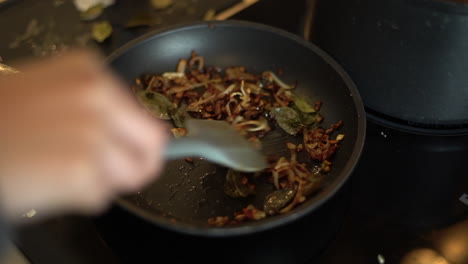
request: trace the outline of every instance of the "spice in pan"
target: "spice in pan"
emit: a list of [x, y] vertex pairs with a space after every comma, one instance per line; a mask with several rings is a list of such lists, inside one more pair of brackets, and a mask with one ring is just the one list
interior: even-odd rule
[[[258, 220], [274, 215], [287, 213], [316, 193], [321, 187], [333, 165], [331, 161], [345, 135], [343, 134], [333, 135], [344, 125], [341, 120], [327, 127], [323, 126], [323, 117], [320, 113], [322, 102], [311, 102], [305, 98], [293, 93], [297, 84], [291, 84], [282, 80], [272, 71], [266, 71], [260, 74], [251, 73], [243, 66], [228, 67], [224, 69], [206, 65], [203, 57], [192, 51], [190, 59], [180, 59], [174, 72], [167, 72], [160, 74], [146, 74], [136, 80], [133, 89], [137, 97], [147, 110], [154, 116], [171, 121], [175, 127], [171, 129], [175, 137], [185, 136], [184, 121], [189, 118], [223, 120], [228, 122], [257, 147], [261, 148], [262, 138], [274, 129], [282, 129], [289, 138], [302, 138], [302, 144], [285, 143], [285, 147], [289, 152], [289, 156], [269, 157], [269, 168], [256, 174], [247, 174], [228, 170], [225, 181], [224, 190], [226, 195], [234, 199], [244, 199], [255, 194], [255, 182], [260, 177], [266, 177], [271, 183], [274, 189], [265, 199], [261, 209], [250, 204], [238, 212], [233, 212], [232, 216], [216, 216], [207, 220], [209, 225], [220, 227], [236, 224], [246, 221]], [[300, 152], [307, 159], [302, 163], [298, 156]], [[281, 76], [285, 73], [281, 70]]]

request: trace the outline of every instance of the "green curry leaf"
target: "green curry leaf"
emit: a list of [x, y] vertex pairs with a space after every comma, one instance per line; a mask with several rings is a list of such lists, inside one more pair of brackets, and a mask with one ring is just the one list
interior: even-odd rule
[[301, 121], [305, 126], [309, 126], [314, 124], [315, 123], [316, 123], [317, 118], [317, 114], [315, 113], [308, 113], [310, 114], [305, 113], [301, 113], [300, 116]]
[[264, 203], [264, 210], [268, 215], [272, 215], [279, 211], [290, 203], [295, 196], [297, 191], [297, 187], [296, 189], [294, 185], [293, 187], [286, 187], [275, 191], [266, 196]]
[[92, 35], [94, 39], [98, 42], [102, 42], [108, 38], [112, 33], [113, 29], [112, 30], [112, 25], [107, 21], [100, 21], [102, 22], [97, 22], [93, 24], [92, 29]]
[[156, 92], [148, 91], [138, 91], [136, 94], [139, 101], [145, 108], [149, 113], [155, 117], [167, 120], [171, 119], [171, 113], [175, 112], [175, 108], [173, 104], [169, 100], [168, 98], [161, 94]]
[[301, 118], [300, 117], [298, 113], [293, 109], [289, 107], [280, 107], [272, 110], [272, 114], [274, 115], [277, 122], [280, 127], [287, 133], [291, 135], [295, 135], [301, 130], [302, 126]]
[[315, 113], [316, 111], [313, 106], [310, 105], [304, 98], [296, 96], [294, 96], [294, 103], [295, 105], [301, 112], [306, 113]]
[[301, 124], [305, 127], [311, 128], [317, 121], [317, 112], [307, 113], [300, 111], [296, 105], [292, 105], [294, 106], [290, 107], [298, 113]]
[[176, 109], [170, 113], [170, 116], [175, 126], [180, 128], [183, 127], [184, 127], [184, 123], [187, 115], [187, 109], [188, 107], [186, 103], [181, 103], [181, 105]]

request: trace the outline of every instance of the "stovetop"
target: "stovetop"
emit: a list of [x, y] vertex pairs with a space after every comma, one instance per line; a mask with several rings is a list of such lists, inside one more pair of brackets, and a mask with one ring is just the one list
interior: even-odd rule
[[[156, 228], [115, 206], [103, 214], [95, 217], [63, 216], [18, 228], [15, 242], [29, 260], [33, 263], [115, 263], [157, 262], [167, 256], [177, 263], [183, 260], [194, 261], [233, 263], [319, 263], [323, 264], [348, 263], [419, 263], [436, 263], [428, 261], [444, 256], [440, 263], [468, 263], [468, 163], [468, 136], [448, 137], [426, 136], [406, 133], [368, 122], [366, 141], [360, 162], [345, 186], [329, 201], [313, 213], [293, 224], [261, 235], [219, 240], [185, 236]], [[291, 1], [286, 4], [280, 0], [261, 1], [236, 15], [236, 19], [248, 20], [273, 25], [298, 34], [303, 33], [308, 1]], [[13, 14], [22, 8], [35, 8], [38, 21], [40, 16], [52, 12], [44, 5], [60, 4], [62, 17], [66, 22], [74, 11], [69, 1], [33, 1], [21, 0], [17, 4], [0, 9], [0, 32], [6, 32], [5, 18], [16, 20]], [[99, 48], [108, 53], [146, 30], [129, 31], [118, 27], [112, 39]], [[39, 55], [27, 42], [12, 48], [1, 46], [0, 53], [5, 60], [22, 56]], [[131, 1], [123, 1], [112, 8], [108, 16], [115, 21], [128, 11]], [[66, 41], [72, 42], [85, 31], [83, 25], [77, 24], [64, 33]], [[214, 4], [221, 9], [236, 1], [206, 1], [203, 11]], [[170, 14], [166, 14], [168, 18], [160, 26], [177, 22]], [[185, 18], [193, 21], [202, 15], [204, 11]], [[24, 19], [18, 32], [22, 32], [30, 19]], [[51, 34], [61, 29], [49, 24]], [[202, 0], [192, 1], [201, 7]], [[7, 36], [15, 37], [9, 28]]]

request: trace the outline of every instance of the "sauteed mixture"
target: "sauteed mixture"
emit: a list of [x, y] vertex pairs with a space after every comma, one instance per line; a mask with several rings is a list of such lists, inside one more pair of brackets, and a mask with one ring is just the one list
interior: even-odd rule
[[[341, 120], [326, 128], [321, 124], [324, 119], [320, 113], [321, 102], [310, 102], [306, 99], [295, 95], [293, 91], [297, 84], [288, 84], [279, 79], [283, 74], [282, 69], [276, 72], [266, 71], [260, 74], [249, 73], [243, 66], [234, 66], [223, 69], [206, 65], [203, 57], [192, 51], [190, 59], [180, 59], [174, 72], [167, 72], [160, 74], [145, 74], [136, 80], [133, 89], [140, 103], [155, 117], [171, 121], [175, 127], [171, 129], [175, 137], [185, 136], [184, 120], [188, 118], [223, 120], [231, 124], [254, 145], [261, 149], [261, 139], [277, 126], [292, 137], [302, 137], [302, 143], [296, 144], [285, 142], [285, 146], [289, 151], [289, 156], [269, 157], [269, 168], [259, 173], [250, 174], [229, 170], [226, 176], [224, 188], [225, 194], [233, 198], [240, 199], [255, 194], [255, 181], [260, 177], [266, 177], [276, 189], [265, 198], [263, 208], [256, 208], [252, 204], [230, 216], [219, 216], [208, 219], [208, 224], [216, 226], [232, 225], [248, 220], [259, 220], [271, 215], [287, 213], [319, 190], [327, 173], [331, 171], [332, 165], [331, 158], [338, 149], [345, 135], [335, 133], [344, 124]], [[298, 158], [298, 152], [306, 152], [308, 159], [316, 162], [301, 162]], [[185, 161], [192, 162], [189, 156]]]

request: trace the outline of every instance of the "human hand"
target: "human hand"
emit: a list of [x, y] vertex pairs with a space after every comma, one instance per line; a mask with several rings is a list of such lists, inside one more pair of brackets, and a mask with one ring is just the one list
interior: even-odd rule
[[114, 196], [127, 192], [135, 191], [154, 179], [163, 167], [163, 154], [168, 137], [166, 127], [162, 122], [147, 115], [131, 96], [125, 92], [123, 83], [107, 69], [96, 54], [86, 51], [76, 51], [51, 59], [26, 63], [20, 69], [21, 73], [0, 77], [0, 208], [6, 217], [14, 219], [32, 208], [44, 215], [67, 212], [95, 213], [105, 208]]

